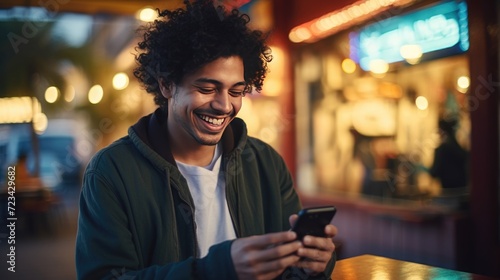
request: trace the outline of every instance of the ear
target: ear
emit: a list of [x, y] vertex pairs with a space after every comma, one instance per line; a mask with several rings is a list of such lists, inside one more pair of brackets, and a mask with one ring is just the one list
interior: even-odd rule
[[163, 79], [160, 78], [158, 81], [161, 93], [166, 99], [168, 99], [172, 97], [175, 90], [175, 86], [171, 84], [169, 85], [166, 84]]

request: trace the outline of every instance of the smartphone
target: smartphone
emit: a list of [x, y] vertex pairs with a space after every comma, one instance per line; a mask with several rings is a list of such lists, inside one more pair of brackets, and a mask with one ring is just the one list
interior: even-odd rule
[[306, 208], [301, 210], [298, 214], [298, 218], [291, 230], [296, 232], [298, 240], [302, 240], [305, 235], [310, 235], [320, 237], [325, 237], [325, 232], [324, 234], [325, 226], [331, 222], [336, 213], [336, 208], [333, 206], [322, 206], [320, 207]]

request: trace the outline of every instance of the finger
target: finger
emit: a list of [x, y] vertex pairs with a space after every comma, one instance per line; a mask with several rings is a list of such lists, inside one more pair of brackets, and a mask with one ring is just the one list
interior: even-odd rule
[[298, 215], [296, 214], [292, 214], [289, 218], [290, 227], [293, 227], [298, 218]]
[[295, 232], [290, 231], [286, 231], [284, 232], [272, 233], [263, 235], [264, 240], [262, 241], [264, 242], [262, 245], [276, 244], [285, 243], [293, 241], [297, 239], [297, 236]]
[[331, 224], [330, 224], [325, 227], [325, 233], [327, 236], [332, 238], [338, 234], [338, 230], [337, 227]]
[[297, 266], [303, 268], [311, 270], [317, 273], [324, 271], [326, 267], [332, 256], [332, 252], [311, 248], [307, 248], [305, 247], [298, 250], [297, 255], [301, 257], [301, 260], [297, 264]]
[[325, 270], [328, 262], [320, 262], [309, 260], [303, 260], [298, 262], [297, 262], [296, 266], [304, 269], [308, 269], [314, 274], [322, 272]]
[[291, 255], [296, 255], [297, 250], [303, 246], [301, 241], [295, 241], [293, 242], [285, 243], [259, 251], [255, 253], [255, 260], [265, 262], [272, 261]]
[[300, 257], [294, 254], [292, 254], [287, 256], [270, 261], [262, 262], [258, 269], [259, 274], [273, 273], [277, 273], [276, 276], [282, 273], [285, 268], [292, 266], [296, 266], [300, 260]]
[[273, 233], [262, 235], [249, 237], [247, 241], [248, 247], [251, 249], [263, 249], [268, 248], [272, 245], [283, 243], [287, 243], [296, 240], [297, 237], [295, 232], [289, 231], [283, 232]]
[[297, 250], [297, 255], [302, 258], [303, 261], [324, 262], [326, 262], [325, 263], [329, 261], [332, 255], [331, 254], [332, 252], [320, 250], [312, 248], [306, 248], [304, 247]]
[[296, 241], [280, 244], [262, 251], [261, 252], [263, 256], [263, 260], [271, 260], [281, 258], [285, 256], [291, 255], [295, 255], [299, 249], [303, 247], [302, 242], [301, 242], [297, 240]]
[[[259, 275], [259, 280], [260, 279], [272, 279], [281, 274], [286, 267], [295, 265], [301, 259], [296, 253], [298, 249], [302, 247], [302, 242], [295, 240], [297, 241], [276, 245], [276, 246], [263, 249], [252, 249], [247, 252], [247, 264], [252, 270], [254, 275]], [[268, 274], [274, 277], [269, 278], [265, 277], [260, 277], [263, 274]]]
[[323, 251], [332, 252], [335, 250], [335, 246], [332, 239], [328, 237], [327, 238], [310, 236], [311, 235], [308, 235], [303, 238], [303, 242], [304, 246], [312, 248], [315, 248]]

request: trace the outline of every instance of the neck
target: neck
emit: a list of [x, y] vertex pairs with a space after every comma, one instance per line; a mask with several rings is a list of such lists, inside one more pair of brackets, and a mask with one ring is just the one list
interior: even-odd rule
[[178, 139], [175, 139], [175, 137], [170, 137], [169, 141], [171, 148], [172, 154], [175, 160], [187, 164], [201, 167], [206, 166], [210, 164], [213, 158], [215, 151], [216, 146], [206, 145], [202, 145], [197, 143], [194, 145], [186, 145], [186, 143], [178, 143]]

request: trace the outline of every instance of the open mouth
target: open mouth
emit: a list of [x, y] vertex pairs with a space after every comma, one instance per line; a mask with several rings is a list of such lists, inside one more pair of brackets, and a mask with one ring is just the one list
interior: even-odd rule
[[204, 115], [197, 114], [198, 117], [207, 123], [213, 126], [221, 126], [224, 122], [226, 118], [215, 118]]

